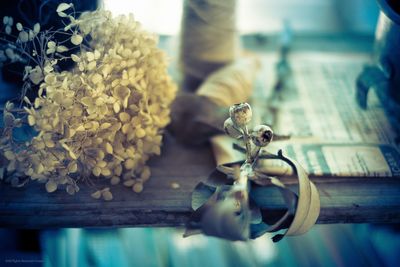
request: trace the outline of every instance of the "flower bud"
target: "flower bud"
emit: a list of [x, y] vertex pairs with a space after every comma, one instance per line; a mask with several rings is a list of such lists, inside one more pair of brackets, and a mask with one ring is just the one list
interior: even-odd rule
[[237, 139], [241, 137], [242, 136], [242, 132], [238, 129], [235, 126], [231, 118], [229, 118], [225, 120], [224, 125], [224, 130], [227, 135], [233, 138]]
[[252, 115], [252, 110], [249, 104], [247, 103], [241, 103], [231, 106], [229, 110], [230, 116], [235, 126], [241, 128], [245, 126], [251, 121]]
[[250, 135], [252, 141], [256, 146], [263, 147], [267, 145], [272, 141], [273, 137], [273, 132], [271, 128], [269, 126], [265, 125], [256, 125]]

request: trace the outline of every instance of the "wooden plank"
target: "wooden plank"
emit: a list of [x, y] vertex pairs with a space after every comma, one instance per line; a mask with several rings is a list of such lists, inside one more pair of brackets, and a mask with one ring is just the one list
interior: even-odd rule
[[[341, 183], [338, 178], [330, 182], [328, 177], [326, 181], [322, 181], [322, 179], [314, 179], [320, 195], [321, 205], [321, 211], [317, 223], [321, 223], [325, 224], [332, 223], [400, 223], [400, 179], [386, 178], [369, 179], [361, 178], [343, 178]], [[277, 213], [276, 211], [284, 207], [284, 203], [279, 192], [274, 188], [255, 188], [253, 191], [256, 203], [271, 210], [271, 212]]]
[[[137, 194], [122, 186], [113, 189], [114, 200], [109, 202], [94, 199], [89, 196], [95, 189], [83, 185], [76, 196], [69, 196], [66, 192], [62, 191], [49, 194], [45, 191], [44, 185], [33, 182], [23, 188], [13, 188], [4, 184], [0, 184], [0, 227], [25, 228], [74, 227], [119, 227], [142, 226], [183, 226], [191, 212], [190, 201], [191, 192], [199, 181], [206, 179], [208, 175], [214, 166], [212, 153], [208, 146], [192, 148], [177, 144], [171, 137], [167, 136], [162, 157], [151, 159], [151, 165], [153, 174], [142, 193]], [[343, 183], [337, 178], [334, 182], [315, 180], [321, 195], [321, 214], [317, 223], [356, 223], [360, 222], [387, 223], [400, 223], [400, 180], [392, 179], [342, 179]], [[272, 187], [257, 188], [253, 190], [255, 201], [271, 212], [271, 216], [278, 216], [285, 206], [278, 190]], [[175, 190], [170, 185], [176, 181], [181, 187]]]
[[[12, 188], [8, 185], [0, 183], [0, 227], [26, 228], [71, 227], [118, 227], [141, 226], [182, 226], [191, 214], [190, 197], [192, 191], [198, 182], [205, 180], [214, 167], [214, 161], [210, 147], [206, 146], [193, 148], [183, 146], [175, 142], [172, 137], [166, 136], [162, 156], [151, 160], [152, 177], [145, 185], [145, 189], [141, 194], [137, 194], [122, 186], [112, 188], [114, 200], [110, 202], [92, 199], [89, 195], [97, 189], [82, 185], [80, 192], [74, 196], [70, 196], [65, 192], [47, 193], [43, 185], [32, 182], [24, 188]], [[372, 179], [360, 178], [349, 179], [341, 177], [322, 179], [314, 179], [320, 192], [321, 198], [321, 213], [317, 223], [400, 223], [400, 178], [376, 178]], [[285, 207], [278, 190], [272, 187], [254, 188], [255, 201], [265, 208], [269, 210], [272, 217], [277, 217]], [[175, 190], [170, 185], [174, 182], [178, 183], [181, 187]]]
[[[64, 191], [59, 191], [49, 194], [45, 190], [44, 185], [33, 182], [22, 188], [12, 188], [8, 185], [0, 184], [0, 227], [32, 228], [51, 227], [88, 227], [111, 226], [156, 225], [170, 225], [183, 224], [190, 212], [190, 193], [199, 181], [206, 178], [213, 168], [214, 162], [211, 150], [208, 146], [193, 148], [185, 147], [177, 143], [167, 135], [163, 149], [163, 156], [151, 160], [152, 177], [145, 185], [144, 191], [139, 194], [135, 193], [129, 188], [122, 186], [112, 187], [114, 199], [108, 202], [91, 198], [90, 194], [97, 189], [86, 186], [81, 186], [80, 191], [74, 196], [70, 196]], [[171, 186], [171, 182], [177, 182], [181, 187], [174, 190]]]

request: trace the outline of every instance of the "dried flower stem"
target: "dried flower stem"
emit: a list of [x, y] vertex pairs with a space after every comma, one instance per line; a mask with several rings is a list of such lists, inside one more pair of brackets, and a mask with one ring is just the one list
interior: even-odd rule
[[252, 151], [251, 147], [251, 139], [250, 139], [248, 130], [247, 126], [245, 126], [242, 128], [243, 134], [243, 139], [246, 149], [246, 163], [251, 163], [255, 160], [254, 159], [251, 152]]

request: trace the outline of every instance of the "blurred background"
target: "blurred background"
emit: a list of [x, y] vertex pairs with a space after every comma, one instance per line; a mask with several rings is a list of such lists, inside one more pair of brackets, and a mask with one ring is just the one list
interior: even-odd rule
[[182, 238], [183, 231], [170, 228], [131, 228], [102, 230], [86, 229], [63, 229], [38, 231], [30, 230], [0, 230], [0, 254], [1, 266], [46, 266], [63, 267], [86, 266], [116, 266], [120, 267], [131, 266], [191, 266], [195, 267], [216, 266], [220, 267], [245, 266], [398, 266], [398, 253], [400, 249], [399, 226], [391, 225], [346, 224], [348, 225], [335, 224], [337, 225], [316, 225], [307, 234], [297, 237], [288, 237], [277, 243], [271, 241], [272, 235], [265, 235], [255, 240], [247, 242], [232, 242], [205, 236], [194, 236], [187, 238]]
[[[302, 236], [287, 238], [276, 244], [272, 243], [271, 236], [267, 235], [250, 242], [229, 242], [215, 238], [199, 236], [183, 239], [181, 229], [159, 228], [90, 229], [16, 230], [0, 229], [0, 266], [54, 266], [58, 267], [85, 266], [229, 266], [398, 266], [398, 254], [400, 250], [399, 225], [337, 224], [335, 225], [317, 225], [308, 233]], [[283, 21], [289, 21], [295, 36], [309, 38], [321, 36], [328, 41], [343, 36], [347, 38], [361, 38], [362, 49], [367, 51], [372, 48], [373, 38], [378, 15], [378, 7], [375, 0], [238, 0], [238, 15], [237, 19], [239, 32], [250, 44], [252, 39], [268, 41], [262, 43], [266, 49], [274, 50], [273, 44], [268, 42], [269, 36], [277, 35], [282, 29]], [[115, 14], [133, 13], [136, 19], [142, 22], [144, 28], [161, 35], [161, 46], [170, 45], [169, 49], [176, 49], [182, 13], [182, 0], [105, 0], [101, 4]]]
[[[237, 28], [241, 34], [258, 33], [275, 33], [280, 31], [282, 27], [282, 21], [286, 20], [290, 21], [294, 31], [298, 33], [321, 33], [325, 34], [338, 33], [352, 33], [373, 34], [375, 28], [378, 15], [378, 8], [375, 0], [284, 0], [280, 1], [268, 0], [237, 0]], [[151, 0], [147, 1], [133, 0], [128, 1], [120, 0], [104, 0], [103, 2], [106, 9], [110, 10], [115, 14], [125, 14], [131, 11], [145, 28], [163, 35], [178, 35], [180, 28], [180, 23], [182, 15], [182, 10], [183, 0]]]

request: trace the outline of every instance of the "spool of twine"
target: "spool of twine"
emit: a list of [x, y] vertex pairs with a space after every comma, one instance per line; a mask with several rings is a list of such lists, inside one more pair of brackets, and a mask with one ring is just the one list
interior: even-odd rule
[[236, 28], [236, 0], [185, 0], [183, 13], [181, 35], [180, 60], [180, 65], [183, 75], [183, 88], [193, 91], [196, 90], [198, 85], [211, 73], [225, 65], [234, 61], [238, 52], [238, 38]]
[[197, 90], [196, 94], [208, 97], [208, 98], [219, 106], [228, 108], [235, 104], [248, 101], [253, 91], [253, 84], [261, 64], [257, 57], [247, 57], [236, 61], [220, 69], [209, 76], [201, 85]]

